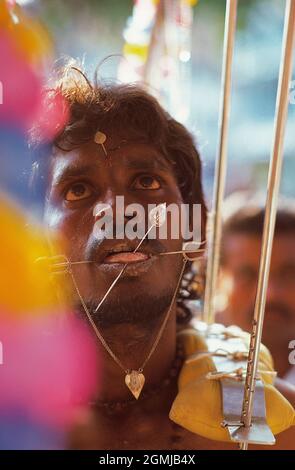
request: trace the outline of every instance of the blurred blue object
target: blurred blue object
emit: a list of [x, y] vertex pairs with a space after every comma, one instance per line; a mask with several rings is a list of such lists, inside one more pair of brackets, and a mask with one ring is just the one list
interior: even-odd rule
[[60, 450], [65, 449], [66, 445], [65, 433], [62, 429], [52, 428], [36, 422], [34, 422], [20, 410], [10, 410], [8, 411], [0, 410], [0, 450]]
[[21, 202], [27, 203], [29, 196], [28, 187], [28, 179], [30, 164], [30, 160], [25, 137], [20, 131], [9, 127], [4, 127], [3, 124], [0, 128], [0, 164], [1, 168], [0, 177], [0, 188], [4, 190], [16, 198]]
[[[6, 192], [10, 196], [23, 206], [30, 208], [30, 212], [38, 215], [42, 210], [44, 199], [44, 194], [46, 183], [43, 177], [32, 189], [30, 186], [30, 182], [32, 167], [32, 163], [36, 161], [40, 155], [33, 149], [29, 149], [27, 143], [27, 136], [18, 129], [11, 127], [2, 125], [0, 127], [0, 191]], [[46, 154], [46, 149], [42, 149], [42, 153]]]

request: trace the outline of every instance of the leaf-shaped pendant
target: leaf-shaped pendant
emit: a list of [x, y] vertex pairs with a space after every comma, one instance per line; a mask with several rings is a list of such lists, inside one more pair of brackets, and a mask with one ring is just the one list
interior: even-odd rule
[[127, 386], [136, 399], [139, 397], [145, 382], [145, 378], [143, 374], [140, 372], [132, 369], [131, 373], [126, 374], [125, 378], [125, 382]]

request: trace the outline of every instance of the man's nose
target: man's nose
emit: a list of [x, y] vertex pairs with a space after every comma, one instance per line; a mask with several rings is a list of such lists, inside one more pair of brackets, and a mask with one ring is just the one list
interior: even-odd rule
[[109, 188], [99, 197], [98, 205], [100, 203], [110, 207], [110, 208], [115, 209], [116, 199], [117, 194], [116, 193], [113, 189]]
[[109, 216], [114, 209], [115, 207], [116, 196], [114, 192], [108, 189], [105, 193], [101, 194], [96, 202], [94, 207], [93, 210], [93, 214], [95, 221], [96, 221], [107, 215]]
[[117, 222], [116, 218], [119, 217], [119, 221], [125, 220], [125, 222], [133, 216], [126, 209], [129, 204], [125, 197], [110, 189], [108, 189], [99, 199], [96, 204], [93, 211], [93, 215], [96, 221], [103, 217], [112, 218], [113, 223], [115, 227]]

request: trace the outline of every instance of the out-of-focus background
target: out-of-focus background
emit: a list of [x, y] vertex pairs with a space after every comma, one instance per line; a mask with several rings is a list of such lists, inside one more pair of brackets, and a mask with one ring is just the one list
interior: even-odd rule
[[[59, 266], [68, 266], [63, 255], [65, 242], [53, 238], [48, 244], [48, 232], [30, 219], [37, 215], [42, 220], [46, 174], [29, 186], [32, 173], [38, 176], [38, 160], [48, 156], [52, 140], [66, 124], [69, 116], [67, 102], [59, 92], [43, 94], [45, 79], [50, 77], [53, 64], [61, 65], [69, 57], [80, 60], [92, 76], [95, 71], [100, 80], [129, 82], [140, 81], [158, 98], [171, 115], [188, 127], [195, 137], [204, 162], [203, 181], [209, 208], [212, 196], [217, 139], [225, 8], [226, 0], [0, 0], [0, 334], [0, 449], [62, 449], [68, 446], [67, 429], [84, 415], [97, 391], [100, 375], [95, 343], [87, 328], [72, 313], [71, 279], [63, 276], [51, 276]], [[235, 48], [229, 146], [229, 160], [226, 191], [227, 195], [237, 190], [262, 190], [262, 195], [266, 194], [268, 162], [271, 149], [276, 94], [281, 51], [285, 0], [239, 0], [238, 24]], [[273, 350], [279, 373], [291, 382], [287, 355], [289, 341], [294, 338], [295, 262], [290, 255], [294, 252], [294, 198], [289, 204], [290, 214], [283, 212], [285, 237], [278, 240], [266, 311], [275, 314], [264, 329], [271, 333], [266, 344]], [[222, 321], [226, 324], [230, 321], [249, 330], [248, 325], [229, 315], [238, 312], [243, 320], [252, 312], [258, 273], [259, 252], [251, 234], [247, 252], [241, 244], [239, 266], [228, 258], [223, 267], [228, 286], [235, 286], [231, 293], [224, 288], [223, 297], [233, 300], [223, 304]], [[295, 172], [295, 68], [290, 91], [290, 101], [281, 192], [289, 196], [295, 196], [294, 176]], [[28, 132], [35, 123], [42, 142], [41, 148], [28, 147]], [[253, 236], [260, 237], [260, 225]], [[294, 384], [294, 367], [291, 371]]]
[[[228, 173], [226, 190], [227, 194], [237, 189], [266, 189], [268, 162], [271, 148], [274, 112], [281, 47], [285, 0], [240, 0], [233, 75], [232, 110], [230, 128]], [[118, 55], [108, 59], [99, 69], [100, 76], [105, 79], [117, 78], [120, 59], [128, 33], [125, 28], [130, 25], [134, 4], [133, 0], [22, 0], [21, 4], [28, 10], [33, 10], [48, 28], [54, 38], [57, 57], [64, 56], [83, 58], [86, 66], [91, 72], [108, 55]], [[188, 64], [183, 80], [174, 84], [176, 93], [191, 105], [183, 120], [195, 135], [203, 157], [205, 189], [209, 205], [212, 193], [216, 147], [225, 8], [225, 0], [200, 0], [193, 6], [192, 47], [189, 55], [179, 58]], [[288, 127], [286, 135], [283, 173], [281, 191], [288, 195], [295, 195], [294, 177], [295, 173], [295, 81], [292, 95], [292, 88], [289, 93], [293, 99], [289, 107]], [[159, 52], [154, 59], [154, 70], [163, 67], [165, 58]], [[142, 16], [136, 18], [139, 37], [144, 27], [139, 24]], [[171, 113], [175, 114], [172, 107], [166, 102]], [[172, 29], [171, 38], [175, 34]]]

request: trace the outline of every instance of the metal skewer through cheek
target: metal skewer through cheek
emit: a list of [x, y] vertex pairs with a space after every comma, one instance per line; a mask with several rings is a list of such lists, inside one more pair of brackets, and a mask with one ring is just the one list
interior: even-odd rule
[[201, 253], [203, 253], [207, 250], [205, 249], [199, 249], [195, 250], [187, 249], [183, 249], [181, 250], [169, 252], [164, 252], [158, 253], [158, 256], [164, 256], [177, 254], [181, 254], [186, 255], [189, 259], [189, 254], [194, 254], [197, 255], [193, 257], [192, 255], [191, 259], [192, 261], [199, 258], [198, 254]]
[[[161, 204], [150, 211], [149, 216], [150, 222], [151, 220], [151, 225], [136, 247], [133, 253], [136, 253], [150, 232], [154, 227], [158, 227], [162, 225], [166, 218], [166, 204]], [[188, 242], [184, 244], [184, 248], [183, 250], [176, 251], [172, 252], [163, 252], [158, 255], [167, 255], [182, 254], [187, 261], [192, 261], [197, 258], [199, 253], [205, 251], [204, 249], [200, 249], [194, 250], [189, 248], [189, 245], [196, 243], [199, 246], [206, 242], [204, 241], [199, 243], [197, 242]], [[97, 312], [119, 280], [123, 274], [128, 265], [126, 262], [121, 270], [95, 309], [95, 313]], [[187, 256], [187, 253], [195, 253], [198, 255], [195, 258]], [[186, 250], [185, 248], [187, 245], [188, 247]]]
[[[286, 9], [282, 53], [277, 96], [276, 111], [274, 133], [274, 138], [269, 171], [268, 186], [262, 242], [261, 256], [256, 298], [254, 310], [253, 328], [251, 336], [244, 393], [243, 408], [241, 420], [246, 428], [251, 427], [255, 387], [261, 340], [263, 327], [266, 298], [274, 233], [282, 164], [284, 136], [287, 118], [289, 91], [292, 69], [292, 61], [295, 32], [295, 0], [286, 0]], [[245, 441], [240, 446], [241, 450], [246, 450], [249, 442]]]
[[[148, 229], [133, 252], [136, 253], [150, 232], [153, 228], [162, 225], [166, 218], [166, 204], [161, 204], [150, 211], [149, 215], [149, 219], [151, 223], [150, 227]], [[126, 263], [121, 270], [97, 306], [95, 310], [95, 314], [97, 312], [104, 302], [123, 274], [129, 263]]]
[[52, 267], [55, 268], [59, 268], [76, 265], [89, 264], [91, 264], [95, 262], [93, 261], [88, 261], [84, 260], [78, 261], [72, 261], [68, 260], [68, 261], [56, 263], [54, 263]]
[[[96, 261], [83, 260], [77, 261], [73, 261], [69, 260], [63, 255], [59, 255], [57, 256], [52, 256], [52, 261], [57, 259], [60, 261], [53, 262], [51, 266], [52, 272], [54, 274], [64, 273], [69, 271], [72, 266], [87, 264], [92, 264]], [[204, 253], [207, 249], [188, 249], [183, 248], [182, 250], [169, 252], [161, 252], [154, 255], [157, 256], [164, 256], [178, 254], [182, 254], [183, 256], [187, 256], [188, 260], [194, 260], [202, 258], [204, 256], [199, 256], [199, 253]], [[134, 251], [134, 253], [139, 249], [144, 239], [142, 239]], [[196, 257], [188, 256], [191, 254], [196, 254]], [[204, 243], [204, 242], [198, 243], [196, 244], [200, 245]], [[35, 261], [41, 261], [42, 257]], [[145, 238], [147, 235], [145, 233]], [[192, 242], [188, 242], [189, 244]], [[61, 268], [65, 268], [64, 270]]]
[[[119, 280], [123, 274], [128, 265], [128, 263], [126, 263], [121, 270], [115, 279], [112, 283], [107, 291], [97, 306], [95, 310], [95, 314], [99, 309]], [[190, 260], [190, 257], [185, 253], [197, 253], [205, 251], [203, 250], [196, 250], [195, 252], [182, 250], [181, 251], [171, 252], [165, 252], [158, 254], [161, 255], [168, 255], [181, 254], [186, 257], [187, 260]], [[145, 238], [146, 238], [152, 227], [151, 227], [144, 236], [139, 243], [133, 253], [136, 253], [143, 242]], [[191, 260], [195, 259], [197, 258], [191, 258]]]

